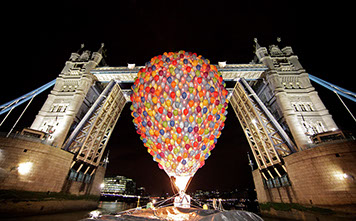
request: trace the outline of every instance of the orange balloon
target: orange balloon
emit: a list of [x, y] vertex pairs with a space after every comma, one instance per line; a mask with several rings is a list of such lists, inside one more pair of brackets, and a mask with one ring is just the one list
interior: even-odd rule
[[174, 89], [176, 85], [176, 83], [177, 82], [173, 81], [172, 80], [171, 85]]
[[188, 104], [191, 108], [194, 104], [194, 101], [192, 100], [190, 100]]

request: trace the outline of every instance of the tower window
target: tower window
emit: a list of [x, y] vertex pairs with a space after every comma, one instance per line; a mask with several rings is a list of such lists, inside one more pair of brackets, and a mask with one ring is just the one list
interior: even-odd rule
[[296, 104], [292, 104], [293, 107], [295, 111], [298, 111], [297, 105]]
[[61, 112], [61, 111], [63, 107], [62, 105], [59, 105], [56, 112]]
[[304, 105], [305, 104], [299, 104], [301, 111], [306, 111], [306, 109]]
[[311, 104], [309, 103], [305, 106], [307, 106], [308, 111], [314, 111], [314, 110]]
[[54, 112], [54, 110], [55, 110], [57, 106], [55, 105], [53, 105], [50, 111], [50, 112]]

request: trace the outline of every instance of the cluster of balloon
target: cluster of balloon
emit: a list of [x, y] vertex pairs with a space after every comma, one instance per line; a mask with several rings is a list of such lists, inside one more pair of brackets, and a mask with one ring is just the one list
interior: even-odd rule
[[132, 102], [131, 110], [136, 129], [148, 152], [158, 164], [159, 168], [164, 170], [171, 177], [192, 177], [198, 169], [204, 165], [206, 160], [210, 155], [215, 146], [223, 128], [227, 113], [228, 102], [227, 97], [228, 93], [222, 77], [215, 66], [210, 64], [210, 61], [195, 53], [181, 51], [166, 53], [152, 58], [138, 73], [132, 88], [133, 92], [130, 98]]

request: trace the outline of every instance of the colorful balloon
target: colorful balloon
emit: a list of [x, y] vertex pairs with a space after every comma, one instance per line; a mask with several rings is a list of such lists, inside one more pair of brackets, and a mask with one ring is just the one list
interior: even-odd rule
[[197, 170], [205, 164], [205, 160], [210, 156], [225, 124], [228, 93], [225, 88], [223, 79], [215, 66], [210, 64], [210, 61], [195, 53], [180, 51], [178, 52], [166, 52], [162, 55], [153, 57], [138, 73], [132, 88], [131, 100], [132, 104], [131, 109], [137, 131], [148, 151], [158, 163], [159, 168], [163, 169], [169, 176], [180, 177], [192, 177]]

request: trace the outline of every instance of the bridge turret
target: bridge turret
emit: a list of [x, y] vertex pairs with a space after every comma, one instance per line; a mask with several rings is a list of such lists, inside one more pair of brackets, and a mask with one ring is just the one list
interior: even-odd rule
[[102, 91], [102, 89], [96, 84], [97, 78], [89, 72], [96, 67], [100, 62], [102, 58], [102, 45], [98, 52], [91, 53], [91, 51], [87, 50], [82, 51], [84, 44], [77, 52], [72, 53], [68, 61], [66, 61], [65, 66], [57, 78], [56, 83], [43, 106], [36, 117], [36, 118], [31, 126], [32, 129], [39, 130], [50, 134], [49, 140], [53, 142], [53, 145], [61, 147], [68, 133], [72, 131], [76, 125], [81, 119]]
[[280, 49], [278, 45], [270, 45], [268, 51], [266, 47], [261, 47], [255, 39], [256, 45], [256, 55], [261, 63], [268, 67], [265, 77], [266, 81], [261, 82], [262, 85], [257, 86], [257, 92], [262, 100], [287, 131], [291, 133], [297, 145], [301, 149], [306, 149], [311, 143], [311, 136], [320, 133], [339, 129], [338, 128], [314, 88], [310, 82], [308, 73], [303, 68], [299, 61], [298, 56], [294, 54], [293, 49], [289, 46]]

